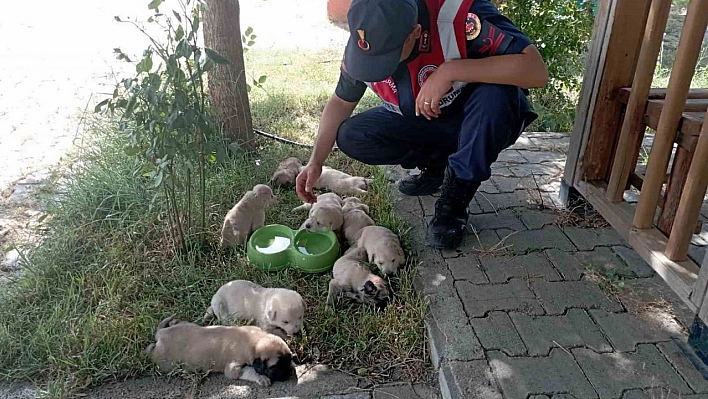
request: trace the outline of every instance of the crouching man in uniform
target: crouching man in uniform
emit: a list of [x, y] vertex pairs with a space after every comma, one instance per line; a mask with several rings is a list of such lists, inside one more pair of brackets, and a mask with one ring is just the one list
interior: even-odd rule
[[[296, 186], [298, 196], [305, 202], [314, 202], [313, 186], [320, 176], [323, 164], [336, 142], [341, 151], [352, 158], [371, 165], [399, 165], [407, 169], [419, 168], [422, 173], [400, 180], [399, 191], [410, 196], [429, 195], [440, 189], [441, 193], [435, 205], [435, 215], [428, 226], [425, 239], [426, 245], [443, 250], [460, 247], [468, 217], [467, 208], [481, 183], [491, 178], [491, 166], [501, 151], [513, 144], [527, 126], [537, 118], [527, 99], [528, 89], [546, 86], [548, 78], [547, 67], [537, 49], [525, 35], [488, 0], [353, 0], [348, 13], [348, 22], [351, 36], [345, 50], [338, 84], [322, 114], [316, 143], [308, 163], [298, 176]], [[353, 111], [368, 87], [379, 96], [384, 104], [353, 116]]]

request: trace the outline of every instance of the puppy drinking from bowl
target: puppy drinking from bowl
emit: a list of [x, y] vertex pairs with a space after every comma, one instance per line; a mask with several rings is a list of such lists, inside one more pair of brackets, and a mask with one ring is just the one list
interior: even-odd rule
[[155, 334], [156, 342], [149, 345], [145, 351], [157, 365], [160, 372], [168, 372], [180, 366], [190, 371], [206, 371], [223, 372], [228, 379], [240, 379], [254, 382], [261, 386], [268, 386], [275, 381], [287, 381], [296, 373], [291, 350], [280, 337], [270, 334], [255, 326], [211, 326], [203, 327], [192, 323], [171, 318], [167, 318], [160, 323]]
[[245, 320], [250, 323], [254, 323], [265, 331], [277, 335], [282, 338], [292, 337], [302, 329], [304, 321], [304, 316], [306, 309], [306, 303], [299, 293], [292, 290], [281, 288], [265, 288], [248, 280], [235, 280], [221, 286], [214, 295], [204, 317], [204, 321], [209, 321], [215, 317], [220, 320], [229, 319]]
[[353, 248], [335, 262], [332, 273], [333, 277], [329, 283], [329, 289], [326, 304], [326, 308], [333, 308], [337, 297], [343, 295], [360, 303], [372, 305], [381, 308], [386, 306], [390, 298], [390, 292], [385, 281], [382, 278], [371, 272], [369, 268], [361, 262], [366, 261], [367, 255], [364, 248]]
[[405, 264], [406, 259], [398, 237], [390, 230], [382, 226], [366, 226], [359, 231], [359, 236], [357, 240], [357, 246], [365, 249], [368, 256], [369, 263], [375, 264], [384, 275], [388, 275], [395, 274], [400, 266]]
[[274, 205], [277, 201], [270, 186], [258, 184], [251, 190], [246, 192], [239, 202], [226, 214], [222, 228], [220, 244], [222, 248], [230, 247], [238, 245], [245, 245], [251, 233], [264, 225], [265, 219], [265, 211], [269, 206]]

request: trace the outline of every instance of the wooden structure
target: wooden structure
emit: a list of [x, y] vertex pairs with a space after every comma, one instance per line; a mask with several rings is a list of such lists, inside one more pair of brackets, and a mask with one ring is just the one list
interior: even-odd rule
[[[668, 86], [664, 89], [652, 89], [652, 80], [671, 7], [671, 0], [601, 0], [599, 6], [563, 182], [563, 194], [568, 200], [568, 192], [577, 191], [616, 229], [697, 315], [697, 319], [708, 324], [708, 266], [702, 266], [687, 257], [690, 241], [698, 223], [708, 180], [708, 89], [690, 89], [690, 83], [695, 72], [702, 43], [708, 24], [708, 0], [690, 0]], [[647, 126], [656, 131], [645, 169], [638, 166], [638, 156]], [[625, 191], [632, 187], [640, 192], [636, 206], [624, 201]]]

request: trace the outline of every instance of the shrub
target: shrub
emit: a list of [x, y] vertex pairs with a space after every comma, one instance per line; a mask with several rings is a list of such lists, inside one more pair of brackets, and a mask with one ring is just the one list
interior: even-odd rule
[[536, 45], [548, 66], [550, 78], [547, 88], [532, 90], [530, 97], [535, 110], [540, 116], [539, 120], [533, 124], [536, 130], [558, 131], [571, 131], [574, 119], [576, 103], [581, 86], [584, 67], [584, 56], [591, 37], [593, 21], [593, 13], [591, 5], [579, 1], [569, 0], [494, 0], [500, 11], [514, 22]]

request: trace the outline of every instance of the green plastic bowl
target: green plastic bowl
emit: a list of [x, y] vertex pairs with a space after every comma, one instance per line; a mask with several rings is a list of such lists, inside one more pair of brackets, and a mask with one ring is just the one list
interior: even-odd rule
[[250, 262], [260, 269], [268, 271], [281, 271], [290, 265], [306, 273], [321, 273], [331, 269], [339, 255], [340, 247], [335, 232], [317, 233], [312, 233], [305, 230], [294, 230], [284, 225], [274, 224], [259, 228], [251, 236], [247, 245], [247, 256]]

